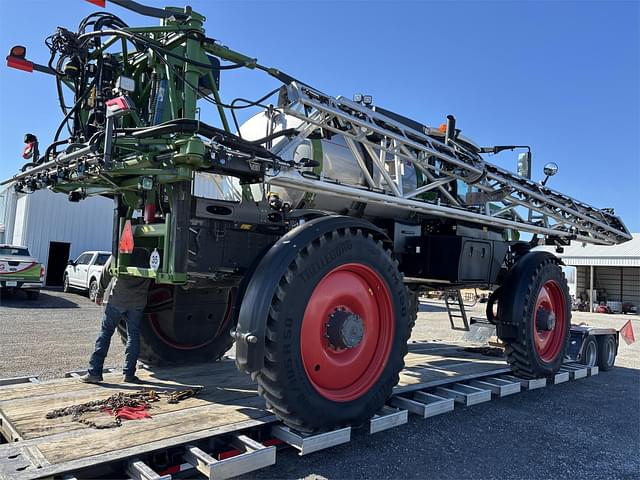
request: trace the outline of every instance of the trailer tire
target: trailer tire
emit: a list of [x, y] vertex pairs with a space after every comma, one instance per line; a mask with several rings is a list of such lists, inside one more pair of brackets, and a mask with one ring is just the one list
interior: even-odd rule
[[[568, 285], [556, 258], [539, 252], [534, 252], [524, 256], [512, 270], [511, 275], [506, 279], [500, 294], [497, 317], [499, 335], [506, 344], [505, 352], [509, 363], [514, 374], [524, 378], [537, 378], [555, 374], [559, 369], [564, 359], [569, 344], [571, 315]], [[506, 320], [508, 328], [503, 326]], [[504, 335], [505, 331], [512, 333]]]
[[[233, 339], [230, 334], [233, 299], [233, 294], [230, 290], [228, 301], [222, 320], [210, 314], [193, 319], [175, 318], [176, 314], [172, 306], [172, 297], [158, 298], [158, 294], [163, 292], [163, 287], [152, 288], [149, 295], [148, 305], [140, 325], [140, 349], [139, 360], [148, 365], [163, 366], [212, 362], [219, 360], [233, 345]], [[180, 338], [172, 336], [169, 329], [163, 329], [162, 325], [166, 322], [179, 322]], [[118, 326], [118, 332], [122, 341], [126, 346], [127, 338], [126, 322], [122, 320]], [[195, 339], [203, 338], [200, 344], [191, 343]], [[203, 334], [204, 331], [212, 331], [213, 335]]]
[[381, 408], [398, 382], [407, 350], [407, 343], [415, 318], [415, 301], [412, 303], [402, 275], [388, 250], [368, 232], [353, 228], [343, 228], [324, 234], [301, 249], [280, 280], [272, 299], [267, 320], [264, 367], [253, 375], [268, 406], [285, 424], [299, 431], [309, 432], [336, 426], [364, 423]]
[[598, 353], [599, 348], [595, 337], [589, 334], [585, 339], [582, 348], [580, 363], [585, 365], [591, 367], [598, 365], [600, 357]]
[[614, 367], [617, 350], [616, 340], [614, 335], [603, 335], [598, 338], [598, 366], [600, 371], [607, 371]]

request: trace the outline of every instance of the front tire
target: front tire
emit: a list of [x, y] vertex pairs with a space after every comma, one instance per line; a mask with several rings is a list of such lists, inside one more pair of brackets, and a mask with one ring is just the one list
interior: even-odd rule
[[97, 298], [98, 294], [98, 283], [95, 279], [91, 279], [88, 292], [89, 299], [93, 302], [95, 302]]
[[[551, 256], [539, 257], [530, 257], [521, 268], [514, 267], [514, 272], [505, 282], [499, 296], [497, 320], [499, 324], [507, 323], [513, 334], [501, 339], [506, 343], [505, 353], [511, 368], [515, 375], [525, 378], [538, 378], [555, 374], [559, 369], [564, 359], [570, 336], [571, 313], [568, 286], [564, 275], [555, 258]], [[498, 325], [499, 331], [505, 331], [502, 325]]]
[[348, 228], [329, 232], [302, 248], [281, 279], [272, 300], [267, 321], [264, 367], [254, 375], [268, 407], [289, 426], [300, 431], [308, 431], [348, 424], [359, 424], [370, 418], [383, 406], [399, 379], [407, 349], [407, 343], [415, 317], [403, 278], [389, 252], [367, 232]]

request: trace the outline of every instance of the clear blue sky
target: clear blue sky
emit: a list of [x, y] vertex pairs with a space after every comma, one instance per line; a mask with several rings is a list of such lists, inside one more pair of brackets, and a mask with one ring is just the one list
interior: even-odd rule
[[[376, 104], [433, 125], [440, 124], [447, 114], [454, 113], [464, 133], [481, 144], [532, 144], [535, 175], [540, 176], [543, 164], [553, 160], [560, 165], [560, 173], [549, 182], [551, 187], [599, 207], [614, 207], [632, 232], [640, 232], [640, 1], [427, 2], [377, 1], [308, 2], [191, 0], [192, 8], [207, 16], [208, 35], [271, 66], [275, 66], [330, 94], [350, 96], [357, 91], [372, 94]], [[21, 164], [22, 137], [26, 131], [37, 134], [44, 145], [61, 119], [52, 78], [0, 67], [0, 179], [12, 176]], [[6, 53], [13, 44], [27, 45], [29, 59], [45, 63], [48, 57], [42, 40], [59, 25], [75, 28], [83, 16], [99, 8], [80, 0], [1, 0], [0, 45]], [[277, 85], [259, 72], [233, 73], [224, 75], [221, 89], [226, 100], [239, 96], [253, 99]], [[140, 17], [113, 5], [108, 9], [132, 25], [152, 25], [156, 20]], [[491, 160], [512, 169], [516, 157], [507, 153]], [[205, 107], [202, 118], [212, 122], [213, 112]], [[165, 2], [146, 0], [147, 5], [165, 6]], [[167, 4], [180, 5], [183, 0], [171, 0]]]

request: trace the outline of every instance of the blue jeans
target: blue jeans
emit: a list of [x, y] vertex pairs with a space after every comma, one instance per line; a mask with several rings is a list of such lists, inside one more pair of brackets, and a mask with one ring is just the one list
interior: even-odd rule
[[127, 341], [125, 349], [125, 362], [123, 370], [124, 375], [134, 375], [140, 348], [140, 324], [142, 319], [143, 313], [141, 309], [133, 309], [123, 310], [113, 306], [109, 302], [105, 309], [102, 321], [100, 334], [96, 342], [94, 351], [90, 359], [90, 367], [88, 371], [90, 375], [101, 377], [103, 369], [104, 361], [107, 355], [112, 337], [118, 324], [123, 317], [125, 319], [127, 330]]

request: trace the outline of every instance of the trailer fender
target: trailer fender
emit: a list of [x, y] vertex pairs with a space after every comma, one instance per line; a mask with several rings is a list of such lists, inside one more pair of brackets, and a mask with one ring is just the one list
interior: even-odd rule
[[[558, 264], [562, 264], [561, 260], [550, 252], [542, 251], [531, 251], [521, 256], [508, 273], [502, 285], [496, 290], [487, 303], [487, 315], [491, 323], [495, 323], [498, 337], [503, 338], [515, 338], [518, 330], [517, 326], [523, 320], [520, 314], [525, 298], [530, 279], [538, 265], [545, 260], [550, 258]], [[497, 315], [493, 316], [493, 302], [498, 301]]]
[[236, 364], [239, 370], [248, 373], [260, 370], [264, 364], [265, 337], [268, 312], [280, 280], [300, 251], [311, 242], [329, 232], [345, 228], [356, 228], [368, 231], [378, 238], [389, 241], [385, 232], [366, 220], [352, 217], [336, 215], [329, 215], [314, 219], [295, 228], [282, 237], [267, 251], [249, 279], [239, 310], [237, 328], [231, 333], [236, 341]]

